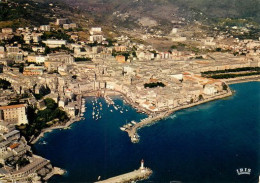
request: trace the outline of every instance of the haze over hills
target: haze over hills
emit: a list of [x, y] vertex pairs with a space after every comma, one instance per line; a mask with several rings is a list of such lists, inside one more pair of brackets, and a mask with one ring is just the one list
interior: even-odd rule
[[118, 11], [122, 13], [129, 13], [130, 15], [135, 17], [139, 15], [146, 16], [150, 15], [155, 18], [162, 19], [171, 20], [173, 13], [182, 13], [181, 15], [189, 16], [192, 10], [201, 12], [210, 18], [247, 18], [260, 23], [260, 0], [195, 0], [55, 0], [58, 1], [62, 1], [77, 6], [81, 9], [86, 10], [90, 12], [97, 12], [103, 15], [109, 15], [111, 13]]

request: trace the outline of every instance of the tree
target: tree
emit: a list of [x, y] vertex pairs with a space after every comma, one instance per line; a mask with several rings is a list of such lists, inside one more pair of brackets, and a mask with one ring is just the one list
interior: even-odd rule
[[46, 55], [50, 53], [51, 51], [51, 49], [47, 46], [46, 45], [44, 54]]
[[199, 97], [199, 101], [203, 100], [204, 98], [202, 94], [200, 94]]
[[222, 84], [223, 90], [227, 90], [228, 88], [228, 86], [224, 83]]
[[1, 79], [0, 80], [0, 88], [5, 90], [6, 89], [12, 88], [11, 87], [11, 83], [8, 81]]
[[159, 86], [160, 87], [165, 87], [165, 84], [161, 82], [158, 82], [154, 83], [145, 83], [144, 86], [145, 88], [149, 87], [147, 88], [154, 88]]
[[46, 98], [44, 101], [47, 108], [48, 109], [52, 110], [56, 109], [58, 105], [57, 104], [54, 100], [50, 98]]

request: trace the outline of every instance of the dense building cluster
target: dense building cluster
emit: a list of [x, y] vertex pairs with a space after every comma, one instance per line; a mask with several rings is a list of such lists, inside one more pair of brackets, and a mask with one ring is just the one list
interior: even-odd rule
[[[30, 125], [30, 119], [29, 109], [35, 109], [36, 113], [47, 108], [45, 99], [52, 99], [60, 110], [65, 111], [72, 121], [80, 118], [82, 96], [97, 94], [105, 96], [114, 93], [123, 95], [133, 104], [146, 112], [156, 114], [212, 97], [227, 92], [226, 83], [222, 80], [202, 77], [200, 72], [250, 67], [259, 67], [260, 57], [260, 41], [231, 39], [233, 41], [225, 42], [225, 35], [197, 40], [200, 44], [197, 49], [208, 49], [212, 51], [204, 55], [189, 51], [181, 51], [174, 48], [165, 52], [157, 51], [153, 46], [135, 42], [126, 36], [113, 37], [113, 40], [107, 39], [101, 27], [95, 27], [89, 28], [89, 41], [80, 40], [77, 31], [78, 25], [65, 18], [60, 18], [54, 23], [37, 27], [23, 27], [15, 30], [11, 28], [2, 28], [0, 35], [2, 43], [0, 47], [0, 80], [11, 84], [7, 87], [1, 87], [0, 98], [0, 162], [2, 166], [0, 170], [0, 180], [4, 182], [10, 180], [34, 182], [51, 173], [53, 168], [49, 161], [40, 157], [33, 155], [25, 139], [15, 127], [21, 128]], [[177, 34], [178, 30], [174, 28], [170, 36], [173, 42], [184, 42], [190, 39]], [[51, 120], [50, 123], [56, 125], [55, 120]], [[152, 35], [148, 34], [143, 36], [147, 38]]]

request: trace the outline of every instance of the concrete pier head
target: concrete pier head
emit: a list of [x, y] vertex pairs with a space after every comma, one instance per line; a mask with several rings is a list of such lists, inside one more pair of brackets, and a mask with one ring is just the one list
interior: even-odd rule
[[144, 180], [149, 178], [152, 173], [152, 170], [148, 168], [144, 167], [144, 162], [142, 159], [141, 163], [141, 167], [137, 170], [135, 170], [131, 172], [120, 175], [104, 180], [102, 180], [95, 183], [126, 183], [139, 180]]

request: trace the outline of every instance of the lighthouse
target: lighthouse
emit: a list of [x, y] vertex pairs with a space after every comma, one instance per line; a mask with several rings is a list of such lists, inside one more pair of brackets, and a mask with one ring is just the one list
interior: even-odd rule
[[141, 163], [140, 169], [143, 171], [144, 169], [144, 160], [142, 158]]

